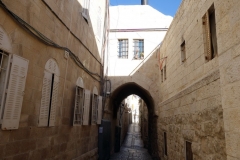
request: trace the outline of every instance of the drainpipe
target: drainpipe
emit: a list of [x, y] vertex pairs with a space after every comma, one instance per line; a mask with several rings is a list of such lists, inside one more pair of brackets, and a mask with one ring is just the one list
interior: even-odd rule
[[141, 0], [141, 5], [148, 5], [148, 0]]

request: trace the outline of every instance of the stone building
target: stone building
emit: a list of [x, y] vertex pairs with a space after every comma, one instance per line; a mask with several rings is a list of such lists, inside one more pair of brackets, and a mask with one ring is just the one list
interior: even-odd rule
[[[148, 122], [149, 151], [154, 157], [158, 157], [162, 159], [199, 160], [213, 159], [214, 160], [236, 160], [240, 159], [239, 148], [240, 140], [239, 127], [240, 118], [239, 99], [239, 68], [240, 64], [239, 59], [240, 30], [239, 19], [240, 19], [239, 12], [240, 2], [236, 0], [205, 0], [201, 1], [183, 0], [160, 47], [154, 49], [146, 61], [142, 60], [137, 68], [131, 74], [127, 75], [112, 76], [112, 95], [109, 103], [111, 107], [116, 108], [119, 103], [130, 94], [138, 94], [146, 103], [148, 110]], [[159, 143], [154, 144], [153, 139]]]
[[96, 1], [80, 0], [65, 1], [59, 0], [41, 0], [27, 1], [17, 0], [13, 1], [5, 0], [0, 0], [0, 55], [1, 65], [0, 86], [0, 99], [1, 103], [0, 108], [1, 121], [0, 140], [0, 159], [31, 159], [38, 160], [47, 159], [97, 159], [98, 155], [98, 127], [101, 122], [102, 116], [102, 101], [103, 66], [104, 52], [107, 40], [108, 16], [108, 0], [100, 0]]
[[199, 1], [183, 0], [181, 5], [176, 14], [160, 48], [157, 52], [159, 64], [159, 98], [161, 102], [158, 104], [159, 109], [158, 128], [159, 156], [163, 159], [182, 159], [207, 160], [205, 159], [221, 160], [228, 159], [235, 160], [240, 159], [239, 149], [240, 139], [239, 124], [240, 120], [239, 97], [239, 68], [240, 64], [239, 57], [239, 48], [240, 40], [239, 35], [240, 31], [239, 18], [240, 20], [239, 12], [240, 2], [235, 0], [226, 1], [224, 0], [209, 0]]

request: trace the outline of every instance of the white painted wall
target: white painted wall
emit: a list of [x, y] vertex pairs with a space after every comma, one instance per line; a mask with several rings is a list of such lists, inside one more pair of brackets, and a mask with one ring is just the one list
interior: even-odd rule
[[[128, 76], [143, 60], [134, 60], [133, 57], [134, 56], [133, 49], [133, 39], [144, 39], [144, 59], [148, 56], [163, 39], [166, 33], [166, 30], [158, 31], [146, 31], [145, 29], [162, 28], [168, 28], [172, 20], [172, 16], [166, 16], [156, 10], [150, 6], [146, 5], [131, 5], [127, 6], [116, 6], [110, 7], [110, 29], [143, 29], [145, 31], [141, 31], [133, 32], [134, 31], [128, 32], [110, 31], [109, 38], [109, 52], [108, 65], [108, 69], [107, 76]], [[128, 59], [122, 59], [118, 58], [118, 39], [128, 39], [129, 44], [128, 53]]]

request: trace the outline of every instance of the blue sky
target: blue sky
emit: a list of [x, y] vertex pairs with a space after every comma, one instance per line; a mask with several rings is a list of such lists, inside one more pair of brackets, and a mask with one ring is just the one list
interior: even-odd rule
[[[178, 8], [181, 3], [182, 0], [148, 0], [148, 4], [154, 8], [158, 10], [162, 13], [166, 15], [171, 15], [173, 17], [175, 14]], [[117, 5], [139, 5], [141, 4], [141, 0], [110, 0], [110, 5], [114, 6]]]

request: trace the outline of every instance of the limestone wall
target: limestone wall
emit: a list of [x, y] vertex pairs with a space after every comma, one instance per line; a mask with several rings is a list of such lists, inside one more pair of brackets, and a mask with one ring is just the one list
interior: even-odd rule
[[[188, 141], [192, 143], [192, 147], [193, 157], [194, 160], [206, 160], [204, 159], [222, 160], [226, 159], [225, 144], [225, 135], [223, 121], [223, 111], [221, 102], [221, 98], [220, 77], [218, 70], [205, 77], [201, 80], [188, 88], [182, 91], [168, 100], [159, 104], [162, 106], [160, 116], [158, 123], [159, 130], [158, 131], [160, 151], [160, 156], [164, 159], [172, 160], [179, 159], [185, 159], [186, 154], [185, 151], [185, 141]], [[167, 157], [164, 153], [164, 145], [163, 132], [166, 132], [167, 138]]]
[[[168, 158], [173, 158], [170, 153], [177, 151], [176, 156], [183, 158], [184, 139], [190, 138], [185, 135], [185, 129], [189, 130], [189, 134], [194, 138], [188, 140], [194, 142], [192, 143], [194, 159], [206, 159], [209, 157], [217, 159], [232, 159], [236, 160], [240, 158], [239, 149], [239, 138], [240, 140], [239, 123], [240, 111], [238, 105], [240, 101], [239, 96], [239, 64], [239, 46], [240, 42], [239, 33], [239, 12], [240, 2], [236, 0], [231, 1], [217, 0], [209, 0], [199, 1], [183, 0], [181, 5], [177, 12], [160, 48], [160, 58], [165, 58], [160, 60], [160, 66], [166, 66], [166, 72], [167, 78], [161, 83], [161, 73], [159, 69], [159, 98], [161, 102], [159, 105], [159, 118], [158, 125], [161, 129], [159, 135], [162, 141], [164, 129], [166, 132], [172, 131], [168, 135], [170, 139]], [[205, 35], [203, 23], [203, 16], [209, 9], [214, 4], [215, 11], [217, 46], [217, 56], [210, 60], [205, 60], [206, 50], [204, 38]], [[205, 101], [196, 98], [192, 99], [195, 93], [185, 93], [194, 86], [204, 82], [205, 78], [214, 75], [217, 70], [219, 73], [219, 78], [205, 86], [195, 90], [200, 94], [196, 97], [204, 96]], [[181, 59], [181, 45], [185, 39], [186, 60], [182, 63]], [[201, 120], [198, 122], [201, 127], [197, 127], [196, 123], [192, 120], [196, 115]], [[161, 154], [163, 157], [163, 143], [160, 144]], [[212, 130], [205, 129], [209, 124], [214, 123], [213, 127], [208, 127]], [[172, 139], [178, 139], [177, 146], [173, 143]], [[222, 128], [220, 132], [216, 131], [219, 124]], [[211, 117], [206, 119], [206, 114], [211, 112]], [[180, 122], [179, 119], [189, 119], [189, 121]], [[220, 149], [212, 146], [221, 146]], [[175, 129], [180, 130], [174, 134]], [[214, 106], [212, 105], [217, 102], [218, 105]], [[206, 151], [204, 148], [210, 148]], [[210, 101], [215, 95], [216, 97]], [[203, 135], [197, 133], [203, 133]], [[200, 103], [200, 105], [195, 104]]]
[[[95, 85], [99, 94], [101, 90], [99, 82], [95, 80], [74, 62], [72, 58], [65, 58], [65, 51], [45, 44], [27, 31], [18, 23], [0, 6], [0, 27], [4, 29], [10, 39], [12, 48], [12, 53], [20, 56], [29, 60], [29, 66], [26, 83], [25, 92], [19, 125], [19, 129], [6, 131], [0, 130], [0, 159], [32, 159], [36, 160], [49, 159], [97, 159], [98, 155], [98, 125], [76, 126], [72, 127], [74, 105], [76, 82], [79, 76], [83, 79], [84, 87], [92, 92]], [[98, 50], [96, 39], [93, 30], [85, 21], [80, 12], [82, 8], [79, 2], [76, 0], [64, 2], [65, 1], [54, 1], [54, 5], [48, 4], [52, 7], [54, 14], [42, 0], [26, 1], [17, 0], [13, 1], [2, 0], [9, 9], [44, 35], [59, 45], [68, 48], [82, 61], [83, 65], [91, 71], [101, 74], [101, 65], [97, 60], [101, 61], [101, 54]], [[44, 67], [48, 59], [53, 58], [57, 63], [60, 69], [58, 97], [57, 106], [56, 123], [54, 127], [38, 127], [39, 110], [41, 105], [43, 79], [44, 73]], [[56, 17], [58, 16], [66, 25], [66, 26]], [[97, 2], [105, 4], [105, 1], [99, 1]], [[105, 8], [102, 13], [105, 14]]]

